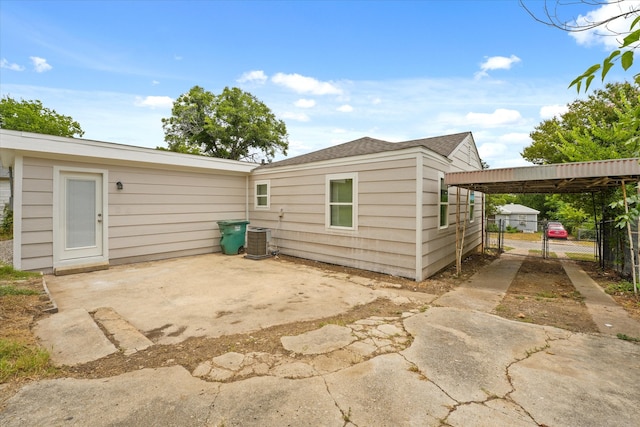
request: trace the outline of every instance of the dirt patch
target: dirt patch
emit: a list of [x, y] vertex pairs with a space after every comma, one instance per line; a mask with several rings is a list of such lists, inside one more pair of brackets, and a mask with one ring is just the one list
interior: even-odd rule
[[577, 332], [598, 332], [598, 329], [587, 309], [582, 296], [575, 288], [558, 260], [527, 257], [523, 262], [515, 278], [502, 301], [494, 310], [494, 314], [510, 319], [543, 325], [552, 326]]

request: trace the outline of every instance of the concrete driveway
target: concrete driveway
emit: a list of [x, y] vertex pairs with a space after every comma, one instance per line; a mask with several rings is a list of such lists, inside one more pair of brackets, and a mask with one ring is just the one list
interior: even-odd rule
[[[640, 346], [604, 334], [578, 334], [559, 329], [510, 321], [487, 313], [510, 284], [521, 258], [502, 257], [456, 291], [456, 298], [440, 297], [426, 310], [418, 309], [425, 301], [413, 300], [416, 307], [391, 317], [362, 319], [347, 325], [329, 325], [299, 336], [281, 338], [285, 354], [229, 353], [205, 360], [191, 373], [181, 366], [140, 370], [115, 377], [92, 380], [66, 378], [29, 383], [10, 399], [0, 414], [0, 424], [8, 426], [30, 425], [155, 426], [161, 425], [226, 426], [302, 425], [323, 426], [600, 426], [604, 425], [635, 426], [640, 418]], [[83, 321], [57, 321], [71, 313], [87, 313], [88, 321], [93, 321], [87, 312], [102, 308], [122, 335], [159, 330], [157, 342], [172, 343], [196, 335], [218, 336], [281, 323], [325, 317], [383, 296], [406, 304], [412, 295], [396, 290], [372, 289], [370, 281], [274, 260], [252, 261], [234, 256], [212, 255], [116, 268], [107, 271], [47, 279], [60, 311], [37, 325], [44, 341], [84, 334], [73, 329]], [[78, 344], [72, 344], [70, 354], [83, 353]], [[468, 305], [468, 298], [484, 299], [482, 303]], [[102, 347], [91, 340], [83, 346]]]

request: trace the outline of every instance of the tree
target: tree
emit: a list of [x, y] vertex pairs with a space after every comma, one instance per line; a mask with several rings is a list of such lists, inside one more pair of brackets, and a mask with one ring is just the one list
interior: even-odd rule
[[83, 136], [84, 132], [78, 122], [74, 121], [70, 116], [61, 115], [54, 110], [44, 107], [40, 100], [24, 100], [18, 101], [8, 96], [4, 96], [0, 101], [0, 128], [12, 130], [38, 133], [66, 137]]
[[225, 88], [220, 95], [216, 95], [198, 86], [194, 86], [174, 102], [172, 110], [172, 117], [162, 119], [168, 150], [185, 153], [237, 160], [256, 160], [260, 152], [270, 161], [279, 151], [286, 155], [288, 147], [287, 132], [285, 124], [282, 120], [278, 120], [268, 107], [254, 96], [237, 88]]
[[560, 116], [547, 120], [536, 126], [530, 136], [533, 142], [523, 150], [522, 157], [535, 164], [547, 164], [635, 157], [634, 147], [628, 144], [631, 134], [620, 129], [620, 124], [632, 119], [640, 105], [640, 91], [637, 85], [626, 83], [608, 83], [604, 89], [597, 90], [585, 100], [577, 100], [569, 104], [567, 112]]

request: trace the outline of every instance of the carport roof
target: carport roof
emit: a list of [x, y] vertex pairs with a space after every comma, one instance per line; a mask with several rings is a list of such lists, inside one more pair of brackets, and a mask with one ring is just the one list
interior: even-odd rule
[[445, 184], [485, 193], [572, 193], [595, 192], [612, 187], [620, 186], [622, 182], [640, 182], [640, 158], [635, 158], [556, 164], [512, 168], [490, 169], [478, 171], [454, 172], [445, 174]]

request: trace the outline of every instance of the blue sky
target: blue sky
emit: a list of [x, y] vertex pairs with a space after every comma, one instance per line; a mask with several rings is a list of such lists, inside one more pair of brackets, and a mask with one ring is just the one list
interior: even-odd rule
[[[237, 86], [261, 99], [288, 126], [290, 157], [367, 136], [394, 142], [467, 131], [472, 131], [482, 159], [493, 168], [528, 165], [520, 155], [536, 125], [562, 111], [579, 96], [568, 84], [589, 66], [600, 62], [615, 46], [615, 38], [588, 33], [572, 35], [535, 21], [515, 0], [473, 1], [178, 1], [28, 1], [1, 0], [0, 7], [0, 94], [19, 99], [38, 99], [61, 114], [73, 116], [85, 131], [84, 138], [146, 147], [165, 146], [161, 118], [170, 116], [172, 101], [196, 84], [217, 94], [226, 86]], [[560, 8], [562, 19], [597, 18], [611, 13], [607, 8], [621, 5], [581, 5]], [[540, 14], [544, 4], [541, 0], [525, 0], [526, 5]], [[621, 81], [628, 77], [615, 67], [607, 81]], [[640, 1], [626, 1], [622, 7], [640, 7]]]

